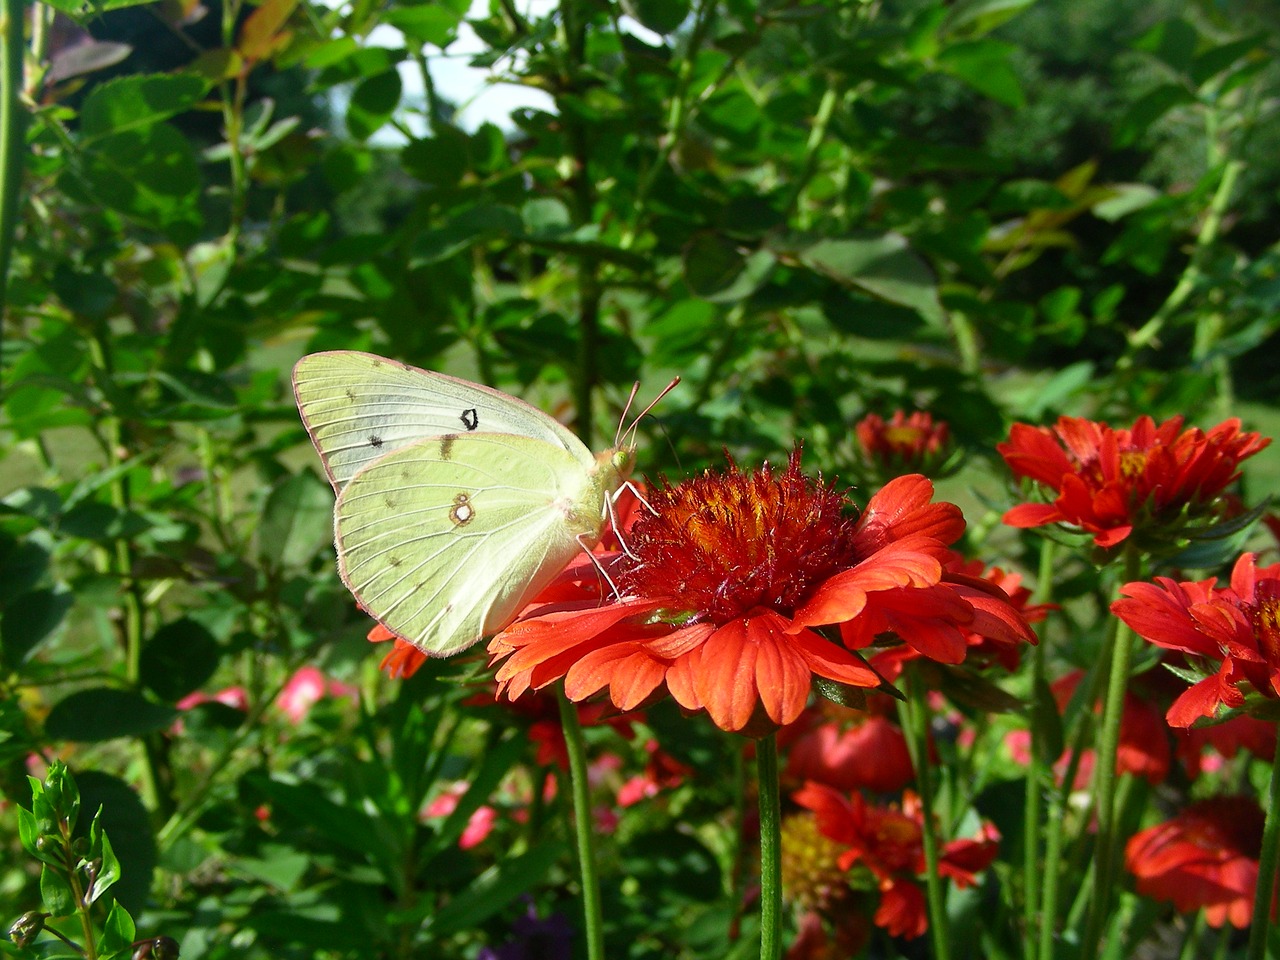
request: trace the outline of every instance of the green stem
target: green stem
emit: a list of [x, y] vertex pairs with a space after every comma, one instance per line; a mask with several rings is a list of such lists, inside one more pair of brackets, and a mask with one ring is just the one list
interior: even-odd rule
[[800, 170], [793, 180], [791, 192], [786, 205], [787, 214], [797, 213], [799, 228], [804, 229], [810, 225], [807, 212], [799, 209], [800, 201], [817, 168], [818, 153], [825, 141], [835, 109], [840, 100], [841, 94], [833, 84], [825, 90], [819, 104], [808, 138]]
[[0, 75], [3, 91], [0, 95], [0, 317], [3, 317], [7, 302], [7, 284], [20, 210], [22, 175], [26, 151], [25, 136], [27, 116], [20, 99], [23, 88], [23, 0], [4, 0], [0, 12]]
[[[1116, 761], [1124, 704], [1128, 686], [1135, 636], [1123, 621], [1116, 625], [1111, 651], [1110, 666], [1098, 745], [1096, 752], [1094, 790], [1096, 806], [1097, 826], [1093, 889], [1083, 943], [1085, 956], [1095, 956], [1107, 921], [1119, 839], [1116, 812]], [[1125, 549], [1124, 574], [1116, 589], [1117, 596], [1121, 587], [1139, 576], [1141, 557], [1134, 548]]]
[[605, 960], [601, 898], [595, 862], [585, 742], [575, 707], [560, 690], [556, 696], [569, 759], [572, 800], [576, 841], [580, 870], [588, 960]]
[[761, 960], [779, 960], [782, 955], [781, 810], [776, 736], [771, 734], [756, 741], [756, 747], [760, 833], [761, 901]]
[[933, 803], [932, 767], [929, 758], [929, 708], [926, 700], [927, 688], [916, 671], [909, 667], [907, 701], [899, 703], [908, 733], [908, 746], [915, 772], [921, 805], [922, 823], [921, 827], [926, 867], [926, 889], [929, 913], [929, 928], [934, 960], [950, 960], [950, 935], [943, 880], [939, 872], [940, 852]]
[[[1041, 893], [1040, 882], [1042, 865], [1039, 841], [1043, 824], [1043, 795], [1046, 773], [1054, 758], [1044, 757], [1047, 741], [1046, 727], [1050, 720], [1041, 709], [1052, 706], [1051, 696], [1047, 690], [1046, 665], [1046, 644], [1042, 636], [1032, 652], [1032, 695], [1030, 715], [1030, 745], [1024, 808], [1024, 886], [1023, 949], [1025, 960], [1037, 960], [1037, 942], [1034, 935], [1037, 925], [1036, 911], [1040, 908]], [[1034, 603], [1046, 603], [1051, 599], [1054, 555], [1054, 541], [1044, 537], [1041, 541], [1039, 569]]]
[[1233, 159], [1225, 164], [1219, 183], [1197, 236], [1192, 254], [1176, 285], [1151, 319], [1129, 337], [1129, 342], [1124, 356], [1120, 358], [1119, 366], [1131, 366], [1134, 354], [1157, 339], [1168, 321], [1187, 300], [1203, 275], [1201, 266], [1207, 255], [1208, 249], [1216, 239], [1237, 180], [1245, 165], [1242, 161]]
[[1271, 920], [1271, 905], [1275, 896], [1277, 867], [1280, 862], [1280, 739], [1278, 739], [1275, 756], [1273, 760], [1266, 817], [1259, 862], [1259, 869], [1247, 955], [1248, 960], [1264, 960], [1267, 954], [1267, 944]]

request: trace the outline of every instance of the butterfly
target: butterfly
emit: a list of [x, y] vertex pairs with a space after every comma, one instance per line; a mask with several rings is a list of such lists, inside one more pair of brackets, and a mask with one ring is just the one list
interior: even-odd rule
[[363, 352], [337, 351], [305, 355], [293, 369], [293, 387], [300, 415], [335, 490], [335, 541], [341, 578], [363, 608], [387, 628], [431, 656], [451, 656], [503, 628], [582, 551], [598, 542], [613, 499], [626, 483], [635, 461], [634, 425], [614, 447], [595, 455], [568, 428], [526, 402], [488, 387]]

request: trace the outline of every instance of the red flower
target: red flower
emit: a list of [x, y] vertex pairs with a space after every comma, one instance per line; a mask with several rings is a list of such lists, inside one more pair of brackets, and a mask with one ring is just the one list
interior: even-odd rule
[[1176, 416], [1157, 427], [1150, 417], [1143, 416], [1129, 429], [1117, 429], [1081, 418], [1061, 417], [1054, 429], [1014, 424], [1009, 441], [996, 447], [1016, 475], [1033, 479], [1055, 493], [1052, 503], [1026, 503], [1007, 511], [1004, 522], [1022, 528], [1064, 523], [1092, 533], [1098, 547], [1112, 547], [1128, 538], [1134, 530], [1182, 522], [1184, 509], [1201, 515], [1214, 513], [1214, 500], [1237, 476], [1240, 462], [1266, 447], [1271, 441], [1255, 433], [1241, 433], [1239, 419], [1227, 420], [1206, 433], [1196, 427], [1181, 433], [1183, 419]]
[[1111, 610], [1142, 637], [1157, 645], [1219, 664], [1217, 672], [1205, 677], [1181, 694], [1166, 714], [1169, 724], [1186, 728], [1201, 717], [1213, 716], [1220, 705], [1239, 707], [1246, 703], [1242, 684], [1269, 698], [1280, 698], [1280, 563], [1258, 570], [1253, 553], [1243, 554], [1236, 562], [1229, 587], [1216, 588], [1213, 580], [1181, 582], [1158, 576], [1155, 583], [1128, 583], [1120, 590], [1124, 597], [1112, 603]]
[[[898, 792], [910, 782], [914, 775], [905, 737], [899, 727], [887, 717], [832, 705], [824, 705], [824, 711], [845, 718], [843, 722], [833, 719], [811, 726], [789, 742], [786, 748], [785, 776], [792, 782], [815, 781], [845, 792], [863, 788], [882, 793]], [[882, 701], [890, 698], [873, 695]]]
[[890, 477], [906, 472], [917, 472], [933, 476], [943, 472], [952, 453], [948, 424], [944, 421], [935, 422], [929, 412], [916, 411], [908, 415], [898, 409], [888, 423], [876, 413], [870, 413], [855, 425], [855, 432], [867, 461], [879, 476]]
[[[921, 937], [928, 927], [925, 899], [917, 879], [926, 869], [922, 837], [923, 817], [917, 796], [909, 791], [904, 794], [902, 806], [871, 806], [856, 792], [848, 801], [839, 792], [818, 783], [809, 783], [792, 797], [799, 805], [815, 812], [820, 833], [845, 849], [836, 862], [843, 871], [859, 865], [867, 869], [875, 879], [882, 898], [873, 921], [894, 936]], [[999, 835], [993, 825], [984, 822], [978, 837], [949, 842], [942, 849], [938, 867], [940, 875], [951, 878], [961, 889], [976, 882], [976, 874], [987, 867], [996, 857]]]
[[1179, 912], [1192, 914], [1203, 908], [1209, 924], [1218, 929], [1228, 922], [1240, 930], [1249, 926], [1252, 916], [1264, 822], [1263, 811], [1251, 797], [1220, 797], [1192, 804], [1172, 819], [1134, 835], [1126, 846], [1126, 868], [1137, 877], [1137, 891], [1144, 896], [1172, 902]]
[[[511, 698], [563, 678], [568, 698], [581, 701], [605, 689], [618, 709], [629, 710], [660, 696], [664, 688], [686, 710], [706, 710], [721, 729], [759, 734], [795, 720], [804, 707], [814, 675], [855, 687], [877, 687], [881, 679], [847, 648], [818, 633], [816, 628], [840, 623], [845, 630], [865, 619], [894, 631], [927, 655], [955, 662], [963, 657], [966, 630], [987, 627], [990, 617], [941, 579], [946, 547], [963, 532], [964, 521], [955, 505], [931, 502], [932, 485], [922, 476], [901, 477], [882, 488], [856, 520], [845, 515], [845, 498], [833, 488], [804, 478], [796, 453], [780, 473], [766, 465], [751, 474], [730, 470], [650, 492], [651, 511], [641, 511], [628, 537], [629, 553], [607, 559], [607, 570], [619, 593], [602, 605], [600, 572], [580, 565], [569, 576], [577, 596], [534, 605], [489, 644], [500, 685]], [[1029, 638], [1030, 629], [1010, 608], [997, 628]]]
[[695, 770], [661, 749], [657, 741], [650, 738], [643, 746], [648, 756], [644, 772], [627, 780], [618, 791], [617, 802], [620, 807], [627, 807], [655, 796], [662, 790], [673, 788], [681, 784]]

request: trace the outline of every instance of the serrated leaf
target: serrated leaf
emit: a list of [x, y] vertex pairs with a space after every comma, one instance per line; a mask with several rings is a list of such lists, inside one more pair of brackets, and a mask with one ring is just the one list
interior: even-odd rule
[[176, 710], [152, 702], [139, 694], [112, 688], [101, 687], [73, 693], [54, 705], [45, 721], [45, 733], [54, 739], [84, 742], [97, 742], [116, 738], [137, 736], [167, 727], [178, 715]]
[[151, 74], [125, 77], [97, 85], [85, 100], [80, 113], [80, 130], [82, 137], [88, 140], [145, 128], [191, 108], [203, 98], [209, 87], [203, 78], [187, 74]]

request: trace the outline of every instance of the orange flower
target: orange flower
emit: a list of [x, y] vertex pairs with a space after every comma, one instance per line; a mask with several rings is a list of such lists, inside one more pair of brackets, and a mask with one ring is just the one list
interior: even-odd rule
[[[860, 864], [874, 876], [881, 900], [873, 921], [893, 936], [919, 937], [929, 928], [924, 895], [916, 879], [926, 870], [923, 842], [923, 815], [918, 797], [910, 791], [904, 792], [902, 805], [873, 806], [856, 792], [847, 801], [839, 792], [820, 784], [808, 783], [792, 799], [816, 814], [819, 832], [845, 849], [836, 862], [843, 871]], [[977, 837], [948, 842], [942, 849], [938, 866], [940, 875], [951, 878], [961, 889], [976, 882], [976, 875], [992, 863], [998, 851], [999, 833], [992, 824], [984, 822]]]
[[[534, 605], [489, 644], [499, 683], [509, 698], [564, 678], [566, 695], [576, 702], [605, 689], [618, 709], [631, 710], [667, 692], [687, 710], [705, 710], [721, 729], [760, 735], [796, 719], [805, 706], [814, 675], [854, 687], [878, 687], [881, 678], [847, 647], [817, 632], [826, 625], [849, 627], [866, 619], [885, 624], [928, 656], [962, 659], [967, 631], [980, 626], [1030, 637], [1029, 628], [1011, 608], [993, 619], [942, 580], [946, 547], [963, 532], [964, 521], [954, 504], [932, 503], [932, 483], [917, 474], [896, 479], [875, 495], [857, 520], [847, 516], [844, 495], [802, 475], [797, 452], [781, 472], [767, 465], [748, 475], [736, 467], [650, 492], [651, 511], [641, 511], [628, 537], [628, 553], [601, 561], [619, 592], [602, 605], [600, 572], [578, 565], [567, 576], [577, 588], [576, 597], [561, 586], [563, 599]], [[881, 602], [891, 596], [892, 611]]]
[[[801, 721], [779, 733], [779, 746], [787, 737], [785, 775], [789, 782], [815, 781], [848, 792], [861, 788], [883, 793], [898, 792], [913, 779], [914, 773], [905, 737], [896, 723], [879, 712], [865, 712], [825, 703], [822, 712], [833, 717], [818, 723]], [[869, 699], [869, 708], [873, 701], [890, 701], [887, 696], [873, 694]]]
[[935, 422], [929, 412], [916, 411], [908, 415], [898, 409], [888, 422], [876, 413], [870, 413], [855, 425], [855, 432], [864, 453], [864, 460], [882, 476], [894, 476], [905, 471], [918, 472], [935, 477], [944, 473], [952, 454], [948, 424], [944, 421]]
[[1235, 562], [1229, 587], [1215, 588], [1213, 579], [1179, 583], [1169, 578], [1157, 577], [1154, 583], [1131, 582], [1120, 589], [1124, 597], [1112, 603], [1111, 610], [1143, 638], [1158, 646], [1183, 652], [1205, 663], [1218, 663], [1218, 670], [1193, 685], [1178, 697], [1167, 713], [1167, 721], [1174, 727], [1187, 727], [1201, 717], [1213, 716], [1221, 704], [1233, 708], [1245, 705], [1244, 686], [1272, 699], [1280, 698], [1280, 564], [1257, 569], [1254, 554], [1245, 553]]
[[1252, 917], [1265, 815], [1254, 799], [1246, 797], [1219, 797], [1192, 804], [1170, 820], [1137, 833], [1126, 843], [1126, 868], [1136, 876], [1138, 893], [1159, 900], [1171, 901], [1180, 913], [1194, 913], [1203, 908], [1209, 924], [1218, 929], [1228, 922], [1239, 930], [1249, 926]]
[[379, 667], [392, 678], [400, 677], [405, 678], [411, 677], [428, 659], [427, 655], [407, 641], [395, 634], [380, 623], [375, 623], [367, 635], [368, 640], [373, 643], [394, 641], [393, 649], [385, 655]]
[[1184, 514], [1216, 516], [1215, 498], [1237, 477], [1240, 462], [1265, 448], [1271, 441], [1255, 433], [1241, 433], [1239, 419], [1229, 419], [1207, 432], [1194, 428], [1181, 433], [1183, 417], [1174, 417], [1157, 427], [1151, 417], [1143, 416], [1129, 429], [1118, 429], [1081, 418], [1061, 417], [1053, 429], [1014, 423], [1009, 441], [996, 447], [1016, 476], [1031, 478], [1056, 494], [1051, 503], [1026, 503], [1007, 511], [1004, 522], [1022, 529], [1062, 522], [1093, 534], [1096, 546], [1110, 548], [1122, 542], [1136, 530], [1153, 533], [1156, 546], [1168, 545], [1170, 529], [1185, 522]]

